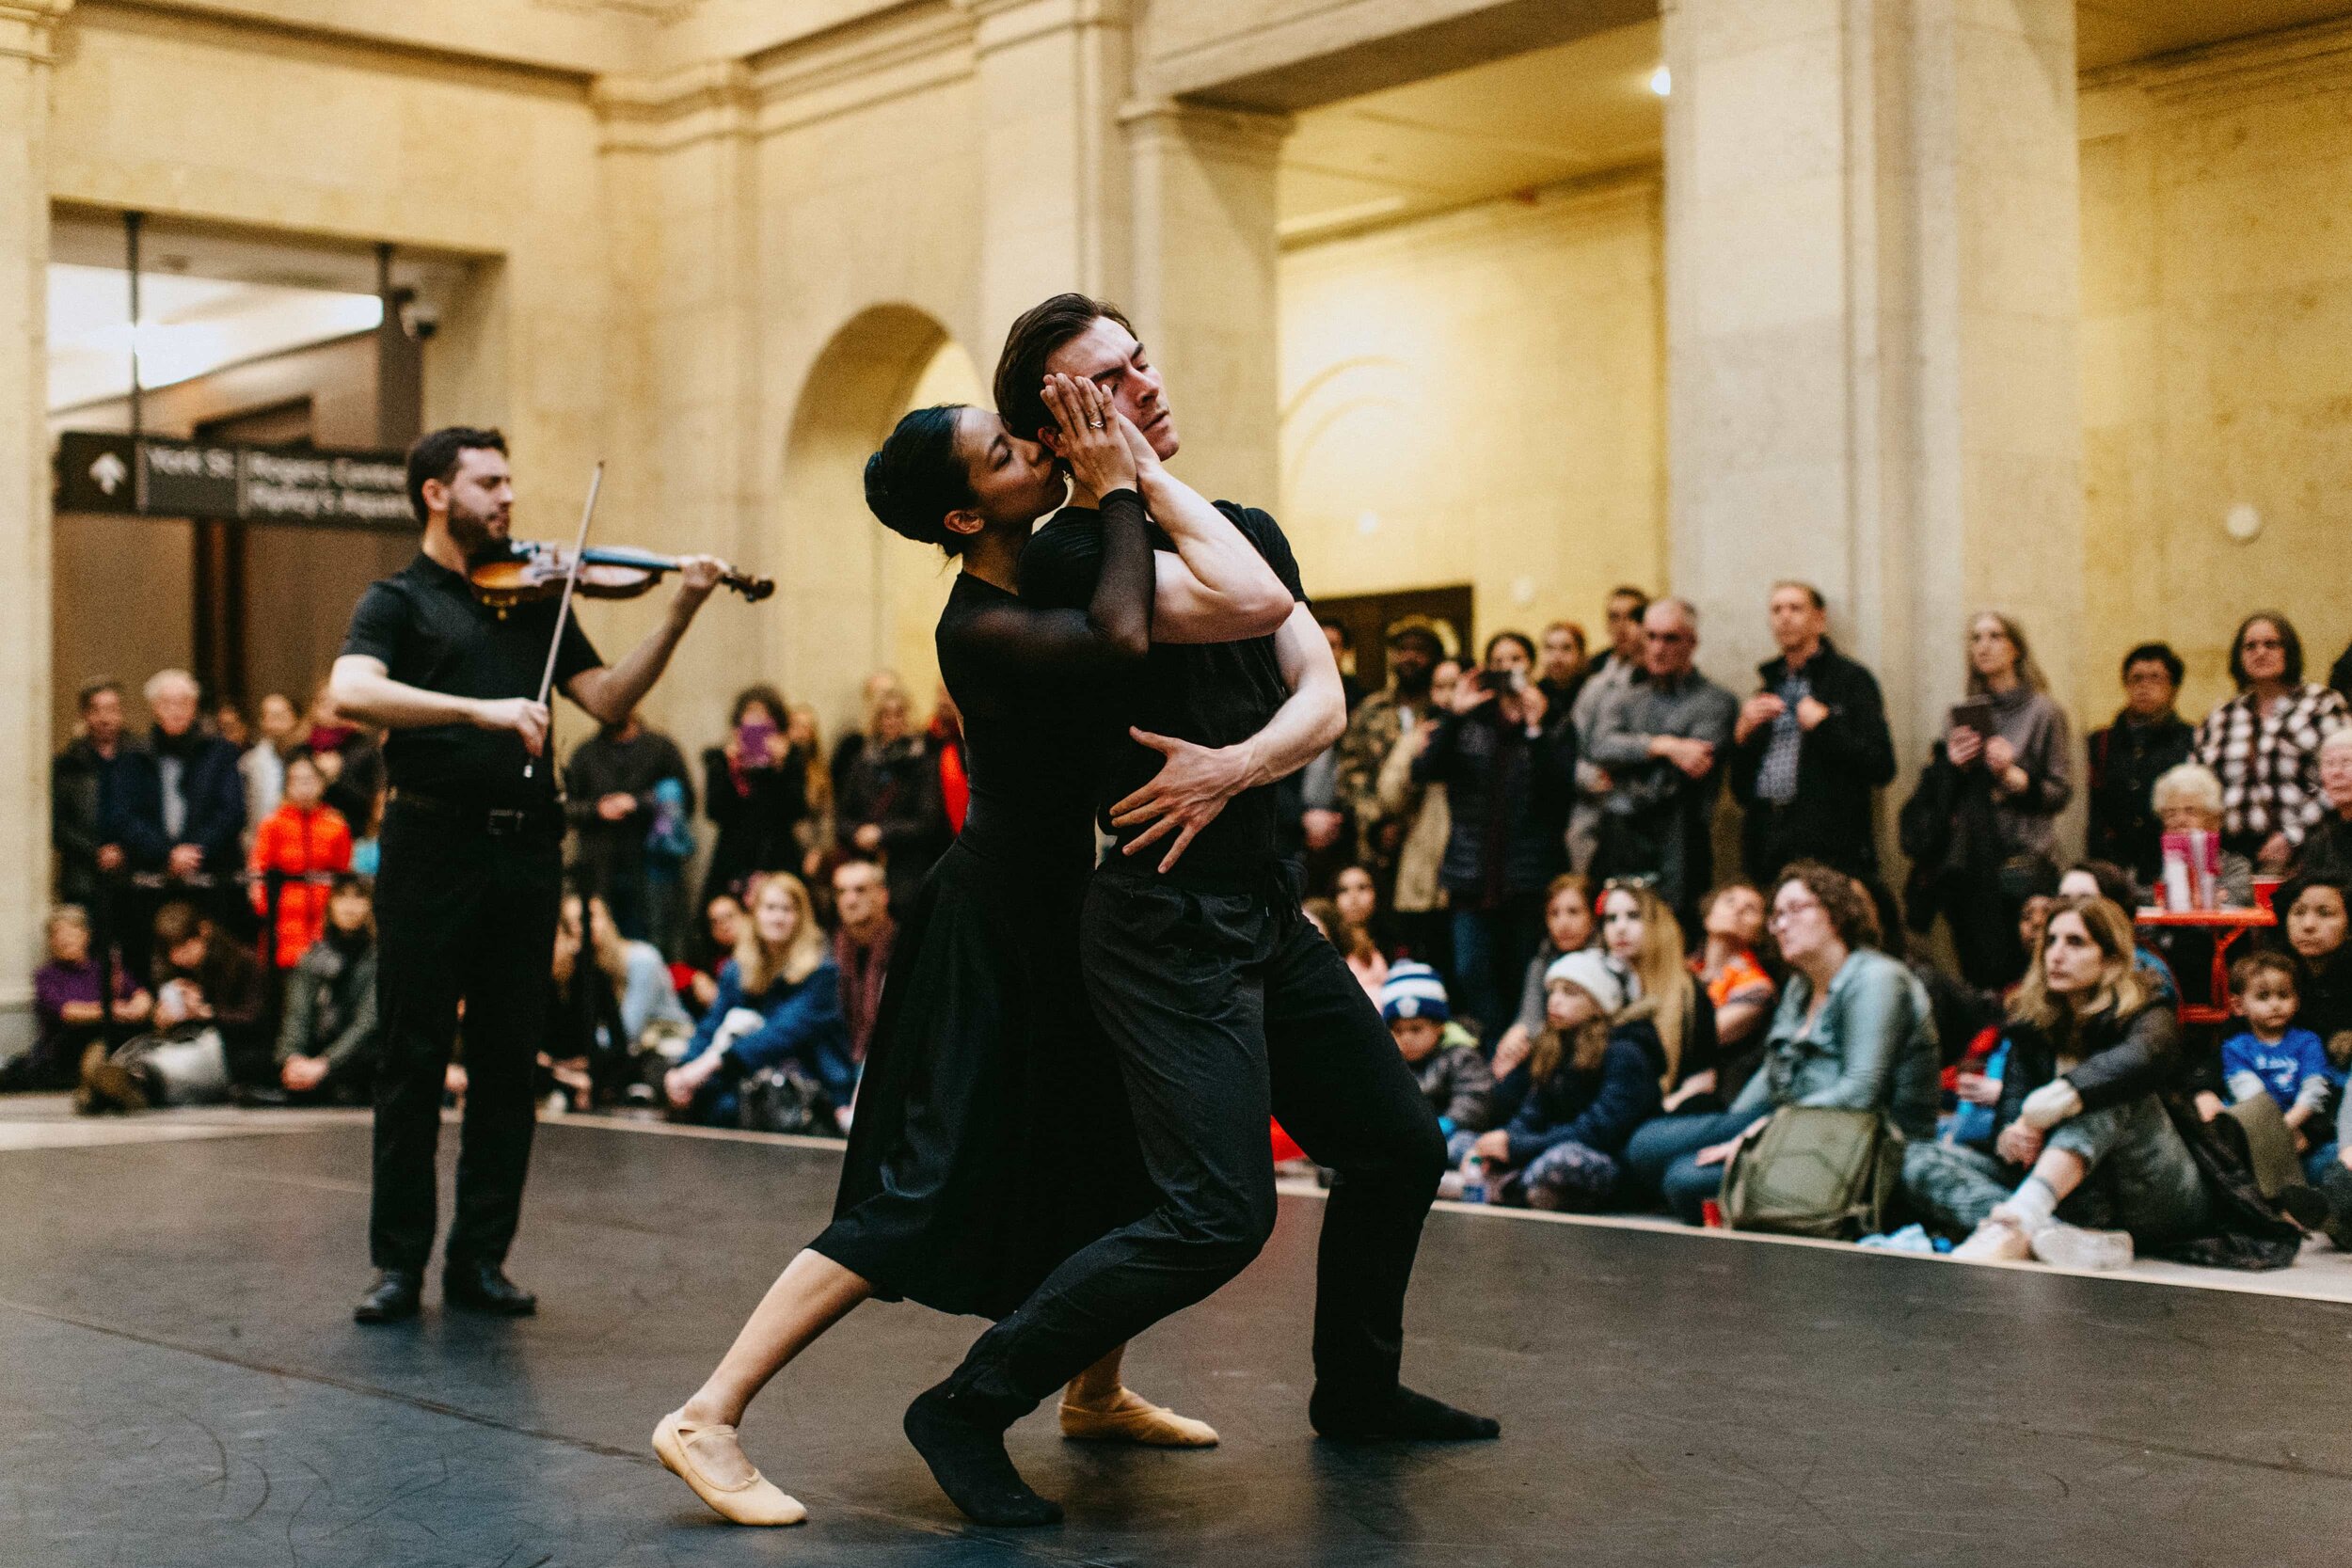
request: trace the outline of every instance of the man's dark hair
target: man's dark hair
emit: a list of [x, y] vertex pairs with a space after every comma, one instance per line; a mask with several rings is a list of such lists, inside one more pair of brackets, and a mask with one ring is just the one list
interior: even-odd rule
[[1813, 608], [1818, 611], [1826, 612], [1827, 609], [1826, 599], [1819, 588], [1809, 582], [1793, 578], [1783, 578], [1773, 584], [1773, 592], [1788, 588], [1800, 589], [1806, 594]]
[[2177, 653], [2165, 641], [2140, 642], [2126, 653], [2122, 660], [2121, 673], [2127, 680], [2133, 666], [2145, 662], [2156, 662], [2162, 666], [2171, 683], [2178, 688], [2185, 676], [2185, 664]]
[[87, 714], [97, 697], [109, 691], [120, 697], [122, 690], [119, 683], [110, 678], [91, 682], [82, 687], [77, 694], [77, 711]]
[[2228, 672], [2241, 691], [2250, 684], [2244, 672], [2242, 645], [2248, 631], [2257, 623], [2270, 623], [2278, 632], [2285, 656], [2284, 683], [2290, 687], [2301, 684], [2304, 668], [2304, 656], [2299, 635], [2285, 615], [2265, 610], [2248, 616], [2239, 626], [2232, 640]]
[[421, 524], [430, 520], [422, 487], [428, 479], [447, 483], [453, 480], [464, 451], [491, 450], [503, 453], [508, 451], [504, 436], [494, 428], [450, 426], [435, 430], [420, 437], [408, 451], [406, 462], [406, 485], [413, 511]]
[[1009, 331], [993, 376], [993, 392], [999, 412], [1012, 435], [1023, 440], [1037, 441], [1041, 431], [1057, 423], [1044, 403], [1041, 392], [1048, 360], [1054, 353], [1088, 329], [1096, 320], [1107, 318], [1132, 333], [1135, 328], [1120, 309], [1109, 302], [1073, 292], [1055, 295], [1019, 317]]
[[1635, 601], [1645, 612], [1652, 601], [1645, 590], [1631, 585], [1621, 585], [1612, 591], [1608, 597], [1609, 602], [1629, 598]]

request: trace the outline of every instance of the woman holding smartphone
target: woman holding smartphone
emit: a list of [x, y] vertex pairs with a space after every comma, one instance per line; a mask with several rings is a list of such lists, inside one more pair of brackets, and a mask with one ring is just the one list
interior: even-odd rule
[[798, 869], [799, 851], [795, 829], [807, 811], [803, 760], [795, 757], [784, 736], [785, 702], [773, 687], [760, 683], [740, 690], [731, 705], [727, 740], [703, 752], [705, 810], [718, 831], [699, 902], [705, 910], [720, 895], [739, 895], [752, 877], [761, 872]]

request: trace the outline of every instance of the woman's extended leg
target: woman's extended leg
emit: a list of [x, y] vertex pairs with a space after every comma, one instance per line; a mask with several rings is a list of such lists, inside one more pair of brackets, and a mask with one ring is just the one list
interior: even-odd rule
[[752, 1399], [787, 1363], [872, 1293], [868, 1281], [820, 1253], [804, 1249], [792, 1259], [763, 1297], [707, 1381], [682, 1407], [664, 1418], [653, 1435], [656, 1452], [710, 1508], [734, 1523], [763, 1525], [793, 1524], [805, 1517], [804, 1508], [767, 1481], [741, 1452], [736, 1428]]
[[1059, 1409], [1060, 1429], [1068, 1439], [1123, 1442], [1153, 1447], [1203, 1448], [1216, 1445], [1219, 1436], [1212, 1426], [1156, 1405], [1124, 1386], [1121, 1372], [1125, 1344], [1120, 1344], [1068, 1383]]

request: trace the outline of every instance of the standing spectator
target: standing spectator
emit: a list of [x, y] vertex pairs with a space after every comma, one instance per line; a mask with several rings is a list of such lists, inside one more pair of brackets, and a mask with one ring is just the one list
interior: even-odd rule
[[2298, 847], [2290, 870], [2296, 876], [2321, 872], [2341, 877], [2352, 876], [2352, 724], [2330, 732], [2321, 744], [2318, 759], [2320, 784], [2328, 808]]
[[307, 753], [296, 753], [285, 766], [283, 800], [256, 830], [249, 866], [258, 876], [250, 891], [256, 911], [263, 917], [264, 931], [275, 928], [274, 970], [294, 969], [320, 935], [329, 913], [329, 878], [350, 870], [353, 846], [351, 831], [338, 811], [322, 803], [325, 783], [314, 760]]
[[372, 1088], [379, 1039], [373, 895], [365, 879], [345, 873], [332, 883], [322, 933], [285, 977], [283, 1013], [276, 1053], [280, 1085], [295, 1102], [367, 1103]]
[[1867, 668], [1841, 654], [1827, 636], [1826, 603], [1819, 590], [1807, 583], [1785, 581], [1774, 586], [1767, 605], [1771, 630], [1780, 655], [1760, 667], [1761, 689], [1740, 708], [1734, 729], [1729, 788], [1743, 809], [1742, 857], [1745, 874], [1758, 883], [1770, 882], [1789, 862], [1803, 858], [1830, 864], [1867, 882], [1877, 875], [1873, 793], [1897, 775], [1895, 753], [1878, 683]]
[[1540, 640], [1538, 683], [1554, 710], [1573, 715], [1574, 706], [1588, 675], [1586, 636], [1581, 626], [1570, 621], [1557, 620], [1545, 626]]
[[2065, 714], [2050, 697], [2021, 626], [2005, 615], [1985, 611], [1969, 623], [1966, 700], [1955, 707], [1918, 792], [1905, 809], [1905, 850], [1913, 857], [1910, 924], [1924, 934], [1940, 912], [1947, 923], [1963, 977], [1979, 991], [2002, 991], [2024, 974], [2027, 956], [2018, 940], [2018, 921], [2026, 893], [2044, 880], [2056, 883], [2056, 817], [2072, 797], [2072, 749]]
[[[243, 786], [236, 750], [224, 740], [204, 734], [197, 724], [199, 694], [196, 680], [184, 671], [167, 668], [150, 679], [144, 692], [156, 720], [146, 747], [127, 752], [117, 776], [103, 838], [123, 847], [126, 870], [159, 877], [177, 886], [172, 895], [197, 898], [215, 916], [230, 908], [223, 883], [241, 868], [244, 818]], [[161, 900], [151, 894], [128, 900], [122, 943], [135, 962], [149, 955], [135, 945]]]
[[[46, 922], [47, 958], [33, 974], [33, 990], [36, 1034], [30, 1052], [0, 1067], [0, 1090], [71, 1090], [77, 1083], [82, 1053], [92, 1044], [108, 1038], [106, 1009], [101, 1005], [108, 982], [93, 954], [91, 922], [81, 907], [69, 904], [53, 908]], [[112, 971], [113, 1020], [118, 1026], [143, 1022], [153, 1003], [148, 991], [135, 985], [119, 964], [105, 966]]]
[[1338, 794], [1344, 809], [1354, 817], [1361, 840], [1357, 851], [1379, 878], [1392, 879], [1410, 819], [1383, 801], [1379, 784], [1383, 767], [1404, 736], [1436, 713], [1432, 689], [1435, 672], [1443, 656], [1440, 641], [1427, 623], [1408, 618], [1388, 630], [1388, 685], [1353, 706], [1348, 724], [1336, 747]]
[[251, 732], [240, 704], [234, 698], [224, 696], [215, 703], [210, 717], [210, 726], [212, 733], [226, 741], [241, 754], [251, 743]]
[[1391, 971], [1387, 958], [1366, 930], [1344, 920], [1334, 898], [1311, 897], [1302, 902], [1302, 913], [1325, 939], [1338, 949], [1359, 985], [1377, 1006]]
[[1370, 870], [1361, 864], [1350, 864], [1340, 871], [1334, 879], [1332, 900], [1337, 914], [1344, 925], [1363, 934], [1384, 958], [1394, 955], [1397, 946], [1387, 928], [1388, 924], [1381, 910], [1376, 883]]
[[942, 802], [951, 835], [961, 832], [967, 812], [970, 793], [969, 764], [959, 710], [944, 680], [938, 684], [933, 712], [926, 730], [926, 739], [934, 759]]
[[836, 778], [839, 832], [845, 847], [882, 859], [894, 910], [907, 910], [924, 876], [952, 839], [934, 766], [923, 737], [912, 730], [906, 693], [895, 684], [879, 693], [868, 714], [866, 730]]
[[289, 698], [279, 692], [266, 694], [256, 708], [260, 734], [243, 752], [239, 766], [244, 782], [246, 821], [256, 825], [275, 811], [282, 795], [285, 762], [299, 743], [299, 718]]
[[1594, 864], [1597, 876], [1646, 878], [1687, 929], [1695, 929], [1696, 899], [1712, 882], [1711, 818], [1740, 705], [1731, 694], [1698, 673], [1693, 662], [1698, 641], [1697, 613], [1686, 601], [1668, 597], [1652, 604], [1644, 616], [1645, 678], [1608, 708], [1591, 741], [1591, 757], [1608, 771], [1613, 784], [1607, 796]]
[[1411, 768], [1416, 781], [1446, 785], [1453, 828], [1439, 874], [1452, 908], [1454, 992], [1484, 1032], [1505, 1026], [1522, 971], [1542, 937], [1544, 888], [1560, 868], [1565, 823], [1573, 785], [1577, 741], [1570, 721], [1550, 710], [1540, 690], [1530, 682], [1534, 645], [1521, 634], [1504, 631], [1489, 640], [1481, 674], [1458, 683], [1452, 711], [1438, 720]]
[[79, 694], [80, 730], [53, 761], [51, 772], [52, 845], [56, 857], [56, 879], [59, 899], [96, 912], [101, 910], [103, 879], [122, 868], [126, 858], [122, 842], [114, 835], [108, 809], [117, 791], [126, 752], [120, 688], [110, 680], [87, 685]]
[[1608, 722], [1613, 708], [1627, 696], [1631, 687], [1644, 677], [1645, 645], [1644, 619], [1649, 605], [1647, 594], [1637, 588], [1623, 585], [1611, 594], [1605, 607], [1606, 625], [1612, 649], [1589, 672], [1571, 711], [1580, 749], [1578, 796], [1566, 837], [1571, 870], [1587, 873], [1597, 847], [1603, 802], [1613, 786], [1613, 778], [1592, 758], [1592, 742]]
[[704, 752], [704, 810], [718, 831], [700, 897], [706, 909], [721, 895], [739, 892], [759, 873], [792, 869], [802, 863], [803, 846], [794, 832], [808, 813], [813, 756], [791, 742], [785, 728], [785, 702], [772, 687], [756, 684], [739, 692], [731, 705], [726, 741]]
[[655, 786], [666, 780], [689, 789], [686, 760], [670, 737], [645, 727], [634, 710], [617, 723], [605, 725], [573, 751], [565, 773], [567, 810], [574, 827], [578, 881], [588, 896], [604, 900], [625, 938], [642, 942], [650, 934], [651, 899], [646, 879], [646, 848], [656, 810]]
[[2125, 654], [2121, 670], [2126, 703], [2110, 725], [2091, 733], [2087, 741], [2088, 857], [2124, 866], [2144, 888], [2153, 886], [2160, 873], [2162, 827], [2152, 800], [2155, 780], [2191, 758], [2196, 732], [2176, 712], [2175, 702], [2185, 665], [2168, 643], [2153, 641], [2137, 645]]
[[2303, 681], [2303, 651], [2296, 627], [2282, 615], [2265, 610], [2243, 621], [2233, 641], [2229, 671], [2240, 693], [2215, 709], [2195, 731], [2196, 757], [2218, 775], [2224, 791], [2224, 844], [2268, 870], [2281, 870], [2327, 809], [2318, 782], [2318, 751], [2327, 735], [2352, 722], [2352, 708], [2334, 689]]
[[881, 866], [865, 860], [845, 860], [834, 869], [832, 882], [838, 926], [833, 940], [834, 961], [839, 976], [840, 1010], [848, 1037], [850, 1060], [862, 1064], [866, 1057], [897, 936], [897, 927], [889, 910], [887, 891]]
[[855, 762], [873, 729], [878, 710], [895, 697], [902, 721], [910, 707], [901, 677], [893, 670], [881, 670], [870, 673], [862, 684], [860, 701], [861, 721], [866, 728], [847, 730], [835, 745], [829, 761], [830, 776], [836, 799], [843, 794], [850, 767]]
[[823, 859], [836, 846], [834, 800], [830, 768], [827, 762], [817, 711], [807, 704], [792, 704], [786, 711], [786, 736], [793, 761], [787, 765], [797, 768], [803, 780], [803, 814], [792, 828], [792, 835], [801, 851], [803, 877], [813, 877]]
[[1319, 624], [1341, 674], [1343, 698], [1346, 708], [1351, 715], [1367, 694], [1356, 673], [1356, 659], [1345, 626], [1336, 620], [1323, 619]]
[[[1430, 964], [1443, 975], [1453, 971], [1450, 920], [1439, 873], [1451, 831], [1451, 814], [1444, 784], [1415, 783], [1411, 766], [1436, 727], [1434, 716], [1403, 732], [1380, 767], [1375, 793], [1384, 820], [1394, 820], [1403, 830], [1394, 860], [1391, 904], [1402, 952]], [[1451, 659], [1439, 661], [1432, 676], [1430, 702], [1432, 713], [1446, 711], [1461, 677], [1460, 666]]]
[[1738, 1145], [1784, 1105], [1883, 1111], [1906, 1136], [1922, 1143], [1931, 1137], [1940, 1087], [1935, 1024], [1926, 990], [1903, 964], [1874, 947], [1880, 933], [1872, 900], [1853, 879], [1824, 865], [1800, 862], [1785, 869], [1772, 896], [1771, 927], [1790, 973], [1767, 1036], [1763, 1063], [1726, 1113], [1659, 1117], [1639, 1130], [1626, 1148], [1626, 1164], [1685, 1223], [1699, 1224], [1705, 1201], [1719, 1195], [1726, 1163]]

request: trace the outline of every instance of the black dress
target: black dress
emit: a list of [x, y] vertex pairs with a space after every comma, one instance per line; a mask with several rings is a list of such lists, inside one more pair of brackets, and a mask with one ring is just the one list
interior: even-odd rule
[[1006, 1316], [1070, 1253], [1152, 1207], [1117, 1068], [1092, 1020], [1077, 971], [1077, 911], [1093, 856], [1094, 769], [1118, 689], [1148, 652], [1152, 568], [1140, 498], [1123, 490], [1104, 499], [1104, 572], [1087, 610], [1040, 610], [966, 572], [960, 575], [935, 633], [942, 675], [963, 716], [970, 768], [970, 803], [961, 833], [926, 878], [903, 916], [861, 1086], [834, 1221], [811, 1247], [866, 1278], [883, 1299], [909, 1298], [944, 1311]]

